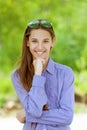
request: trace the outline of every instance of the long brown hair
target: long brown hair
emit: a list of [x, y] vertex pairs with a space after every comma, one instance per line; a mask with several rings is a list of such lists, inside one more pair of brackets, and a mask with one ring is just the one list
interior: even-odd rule
[[[33, 58], [31, 53], [29, 47], [27, 47], [27, 41], [29, 40], [29, 36], [32, 29], [28, 27], [27, 27], [24, 33], [23, 41], [22, 48], [21, 63], [19, 67], [16, 71], [20, 76], [20, 79], [22, 83], [24, 88], [27, 90], [25, 91], [29, 91], [32, 85], [32, 81], [34, 73], [34, 68], [32, 62], [33, 64]], [[40, 28], [48, 31], [50, 34], [52, 38], [52, 40], [55, 36], [53, 28], [54, 27], [48, 28], [43, 27], [41, 24], [36, 28], [34, 29], [39, 29]]]

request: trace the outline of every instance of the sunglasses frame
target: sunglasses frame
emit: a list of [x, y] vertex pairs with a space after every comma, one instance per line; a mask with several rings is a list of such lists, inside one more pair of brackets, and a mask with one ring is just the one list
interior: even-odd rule
[[30, 24], [29, 22], [27, 26], [32, 29], [34, 28], [38, 28], [41, 24], [44, 28], [52, 28], [52, 22], [51, 24], [48, 20], [42, 19], [40, 20], [36, 20], [30, 22]]

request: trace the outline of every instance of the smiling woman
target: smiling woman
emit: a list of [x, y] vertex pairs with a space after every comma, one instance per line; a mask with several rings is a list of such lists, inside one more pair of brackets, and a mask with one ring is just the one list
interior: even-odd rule
[[52, 48], [53, 48], [55, 41], [55, 34], [52, 25], [48, 20], [42, 19], [38, 19], [33, 21], [28, 24], [24, 34], [21, 63], [19, 67], [14, 71], [13, 72], [11, 76], [14, 87], [20, 100], [22, 105], [23, 105], [24, 110], [21, 111], [17, 113], [17, 119], [24, 124], [23, 130], [70, 130], [69, 124], [70, 125], [71, 123], [73, 118], [74, 108], [74, 78], [72, 70], [70, 67], [54, 62], [50, 57], [50, 53]]

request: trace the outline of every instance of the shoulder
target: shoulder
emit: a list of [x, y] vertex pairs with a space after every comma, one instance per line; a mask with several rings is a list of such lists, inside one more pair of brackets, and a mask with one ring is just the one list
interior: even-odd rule
[[54, 62], [54, 74], [56, 74], [59, 78], [59, 79], [70, 82], [74, 82], [74, 81], [75, 76], [74, 78], [74, 73], [72, 69], [72, 68], [66, 65], [60, 64], [56, 62]]
[[65, 74], [69, 74], [69, 73], [73, 75], [73, 71], [72, 68], [66, 65], [61, 64], [57, 62], [53, 61], [54, 63], [54, 70], [61, 73]]
[[66, 65], [64, 65], [54, 61], [54, 66], [60, 70], [64, 70], [64, 71], [68, 70], [72, 70], [72, 68]]
[[11, 79], [14, 80], [19, 80], [20, 78], [19, 74], [18, 74], [16, 69], [12, 71], [11, 74]]

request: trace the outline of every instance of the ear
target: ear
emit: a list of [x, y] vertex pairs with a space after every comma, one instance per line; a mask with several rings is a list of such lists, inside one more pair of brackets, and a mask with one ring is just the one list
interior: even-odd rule
[[51, 47], [53, 47], [56, 41], [56, 40], [55, 36], [52, 41], [52, 43]]

